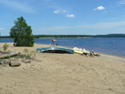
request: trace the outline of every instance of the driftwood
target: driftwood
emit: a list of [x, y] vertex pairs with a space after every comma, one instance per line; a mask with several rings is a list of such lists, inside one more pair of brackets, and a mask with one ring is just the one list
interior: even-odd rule
[[9, 53], [5, 52], [7, 53], [3, 52], [0, 52], [0, 59], [6, 58], [9, 57], [15, 56], [20, 54], [20, 52], [17, 52], [13, 51]]

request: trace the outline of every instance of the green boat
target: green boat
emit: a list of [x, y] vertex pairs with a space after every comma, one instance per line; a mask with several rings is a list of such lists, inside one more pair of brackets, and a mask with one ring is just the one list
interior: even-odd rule
[[58, 47], [50, 47], [46, 48], [40, 48], [36, 49], [37, 52], [50, 53], [65, 53], [74, 54], [74, 50], [64, 48]]

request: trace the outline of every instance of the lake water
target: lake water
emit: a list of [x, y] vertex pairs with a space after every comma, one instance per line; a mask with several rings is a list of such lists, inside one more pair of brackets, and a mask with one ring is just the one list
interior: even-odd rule
[[[93, 50], [93, 51], [102, 53], [114, 55], [119, 56], [125, 57], [125, 38], [56, 38], [57, 42], [56, 40], [55, 44], [58, 43], [58, 45], [72, 48], [74, 47], [85, 48], [87, 50]], [[40, 44], [50, 44], [52, 39], [35, 39], [35, 43]], [[1, 39], [0, 43], [1, 42], [13, 42], [13, 39]]]

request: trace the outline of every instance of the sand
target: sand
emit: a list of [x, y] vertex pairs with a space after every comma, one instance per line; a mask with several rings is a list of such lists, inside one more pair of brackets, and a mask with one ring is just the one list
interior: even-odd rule
[[[25, 63], [21, 62], [21, 66], [19, 67], [0, 66], [0, 94], [125, 94], [125, 59], [120, 57], [113, 56], [101, 54], [101, 56], [99, 57], [90, 57], [82, 56], [78, 54], [66, 54], [46, 53], [36, 53], [36, 56], [34, 61], [33, 59], [31, 63]], [[36, 48], [44, 47], [48, 47], [48, 45], [35, 44], [34, 47], [13, 47], [12, 43], [7, 43], [9, 44], [9, 46], [8, 50], [19, 51], [24, 52], [22, 51], [26, 48], [32, 51], [36, 51]], [[1, 42], [0, 47], [4, 46]]]

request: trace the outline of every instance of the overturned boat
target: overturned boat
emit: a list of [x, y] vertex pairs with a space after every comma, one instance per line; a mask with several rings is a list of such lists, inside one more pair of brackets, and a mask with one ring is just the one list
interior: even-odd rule
[[40, 48], [36, 49], [37, 52], [50, 53], [65, 53], [74, 54], [74, 50], [69, 49], [65, 48], [57, 47], [48, 47], [46, 48]]

